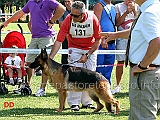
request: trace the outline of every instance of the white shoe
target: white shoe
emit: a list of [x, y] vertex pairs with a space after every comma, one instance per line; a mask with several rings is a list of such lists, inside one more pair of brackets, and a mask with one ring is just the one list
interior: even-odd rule
[[18, 83], [22, 83], [22, 79], [18, 79], [17, 81]]
[[9, 82], [11, 85], [14, 85], [14, 80], [12, 79], [10, 79]]
[[45, 90], [44, 90], [40, 88], [39, 88], [35, 94], [35, 96], [39, 97], [40, 96], [45, 96], [46, 95]]
[[120, 92], [121, 91], [120, 86], [116, 86], [114, 90], [113, 89], [112, 94], [115, 94]]

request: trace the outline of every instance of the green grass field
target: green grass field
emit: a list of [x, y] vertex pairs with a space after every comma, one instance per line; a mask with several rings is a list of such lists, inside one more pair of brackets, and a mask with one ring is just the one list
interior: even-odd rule
[[[41, 77], [37, 76], [33, 76], [31, 83], [32, 93], [32, 95], [28, 96], [24, 96], [17, 94], [13, 94], [13, 90], [17, 88], [17, 87], [9, 85], [7, 86], [9, 90], [9, 94], [5, 95], [0, 95], [0, 120], [84, 120], [128, 120], [129, 110], [128, 87], [129, 77], [129, 69], [125, 68], [124, 74], [122, 79], [121, 88], [121, 92], [113, 96], [120, 101], [121, 110], [120, 114], [116, 115], [107, 112], [105, 108], [100, 111], [100, 112], [96, 113], [92, 113], [92, 110], [88, 109], [80, 109], [80, 111], [76, 112], [70, 111], [68, 104], [66, 102], [66, 107], [64, 111], [61, 113], [56, 112], [55, 109], [58, 108], [59, 104], [58, 99], [58, 95], [55, 89], [53, 89], [48, 83], [46, 89], [46, 93], [47, 93], [45, 97], [34, 97], [34, 93], [36, 92], [40, 85], [41, 81]], [[13, 23], [8, 26], [9, 27], [2, 29], [5, 30], [19, 30], [16, 24], [17, 23]], [[4, 108], [4, 102], [14, 102], [14, 107], [10, 109], [11, 108]], [[115, 68], [113, 69], [112, 78], [112, 88], [114, 88], [116, 84], [115, 77]], [[32, 35], [26, 34], [24, 34], [26, 41], [27, 44], [29, 44], [31, 36]], [[27, 24], [23, 23], [21, 25], [24, 30], [25, 31], [29, 31], [27, 27]], [[55, 60], [59, 62], [60, 62], [61, 55], [56, 55]], [[58, 25], [55, 25], [55, 28], [58, 32]], [[2, 34], [2, 39], [4, 39], [5, 35], [6, 34]], [[160, 120], [160, 116], [158, 114], [158, 120]]]

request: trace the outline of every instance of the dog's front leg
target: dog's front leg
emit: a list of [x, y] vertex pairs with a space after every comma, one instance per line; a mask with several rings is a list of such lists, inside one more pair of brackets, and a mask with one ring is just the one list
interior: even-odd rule
[[62, 89], [60, 89], [59, 91], [58, 89], [59, 102], [60, 104], [58, 109], [56, 110], [59, 112], [63, 112], [61, 111], [65, 108], [66, 94], [66, 90]]

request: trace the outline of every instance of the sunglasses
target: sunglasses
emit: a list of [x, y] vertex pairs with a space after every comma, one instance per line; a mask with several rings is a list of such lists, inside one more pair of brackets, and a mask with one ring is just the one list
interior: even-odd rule
[[70, 15], [75, 18], [77, 18], [83, 14], [77, 15], [75, 15], [71, 13]]

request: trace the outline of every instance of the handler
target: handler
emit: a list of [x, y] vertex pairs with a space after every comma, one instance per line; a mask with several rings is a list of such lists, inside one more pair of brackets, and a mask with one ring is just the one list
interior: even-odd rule
[[[159, 0], [135, 0], [135, 1], [140, 7], [141, 12], [142, 12], [138, 19], [136, 24], [131, 32], [131, 39], [128, 39], [128, 43], [130, 43], [130, 47], [127, 47], [127, 53], [129, 50], [129, 54], [130, 68], [130, 86], [129, 91], [130, 109], [129, 120], [156, 120], [157, 116], [156, 115], [158, 111], [160, 102], [160, 90], [159, 86], [160, 82], [160, 57], [159, 53], [160, 49], [160, 11], [159, 6], [160, 8], [160, 4]], [[126, 31], [121, 31], [114, 33], [102, 33], [102, 35], [108, 36], [108, 38], [106, 42], [113, 39], [118, 38], [126, 38], [129, 36], [130, 30], [124, 30]]]
[[[87, 68], [93, 71], [97, 70], [96, 69], [97, 53], [96, 49], [97, 50], [101, 42], [100, 37], [101, 39], [100, 33], [101, 31], [99, 22], [96, 16], [91, 12], [85, 11], [85, 4], [80, 1], [76, 1], [72, 4], [71, 9], [71, 14], [66, 17], [62, 24], [56, 40], [53, 46], [50, 54], [49, 57], [52, 58], [54, 57], [60, 48], [61, 45], [64, 40], [66, 35], [68, 34], [68, 62], [71, 66], [82, 67]], [[68, 91], [68, 103], [71, 108], [71, 110], [78, 111], [79, 111], [79, 106], [80, 102], [82, 103], [82, 107], [94, 109], [95, 108], [92, 104], [92, 100], [89, 96], [87, 91], [81, 92]]]

